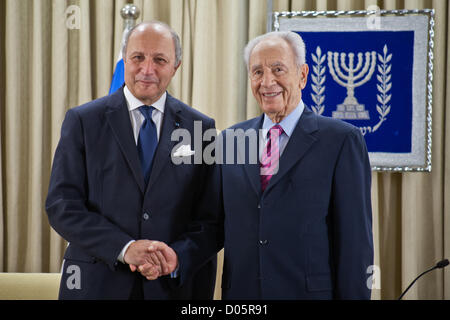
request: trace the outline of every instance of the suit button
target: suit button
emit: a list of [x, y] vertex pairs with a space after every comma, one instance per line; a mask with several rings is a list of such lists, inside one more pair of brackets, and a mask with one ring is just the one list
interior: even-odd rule
[[148, 220], [150, 216], [149, 215], [146, 211], [143, 215], [143, 219], [146, 220]]
[[267, 245], [268, 244], [268, 240], [259, 240], [260, 245]]

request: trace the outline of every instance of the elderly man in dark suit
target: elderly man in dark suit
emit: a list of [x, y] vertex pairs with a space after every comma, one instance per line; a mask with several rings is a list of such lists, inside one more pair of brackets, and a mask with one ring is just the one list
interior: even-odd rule
[[[222, 295], [224, 299], [370, 299], [371, 288], [367, 284], [367, 270], [373, 263], [373, 249], [371, 203], [371, 171], [365, 142], [358, 128], [342, 121], [316, 115], [303, 104], [301, 94], [307, 83], [308, 67], [305, 63], [305, 46], [300, 36], [292, 32], [273, 32], [256, 38], [247, 45], [245, 55], [252, 91], [263, 113], [258, 117], [235, 125], [222, 134], [223, 142], [218, 149], [222, 155], [222, 164], [216, 166], [214, 177], [216, 189], [208, 188], [210, 202], [217, 204], [217, 211], [223, 213], [218, 222], [216, 236], [210, 240], [217, 242], [217, 249], [224, 245], [224, 265], [222, 283]], [[180, 274], [189, 274], [207, 255], [200, 256], [198, 250], [175, 247], [180, 267]], [[206, 245], [198, 238], [198, 248]]]
[[339, 120], [319, 116], [310, 111], [302, 102], [301, 93], [307, 82], [308, 67], [305, 63], [305, 46], [300, 36], [292, 32], [276, 32], [261, 36], [251, 41], [246, 48], [245, 54], [252, 91], [263, 113], [260, 117], [236, 125], [231, 129], [260, 130], [264, 133], [259, 141], [259, 163], [241, 165], [227, 164], [221, 165], [222, 188], [225, 217], [225, 263], [222, 288], [224, 299], [370, 299], [370, 290], [367, 286], [367, 269], [373, 262], [371, 199], [371, 172], [365, 141], [357, 128]]
[[[172, 243], [189, 230], [203, 227], [193, 220], [201, 220], [202, 211], [208, 210], [200, 198], [211, 166], [188, 164], [175, 165], [171, 159], [175, 142], [170, 138], [174, 129], [184, 129], [193, 135], [195, 122], [200, 123], [202, 132], [215, 127], [214, 120], [202, 114], [168, 94], [166, 89], [181, 63], [181, 48], [179, 38], [170, 27], [160, 22], [138, 24], [128, 35], [124, 52], [125, 85], [112, 94], [69, 110], [62, 126], [60, 141], [55, 153], [46, 207], [50, 224], [69, 244], [65, 252], [60, 291], [60, 299], [211, 299], [214, 291], [216, 266], [214, 254], [199, 268], [181, 283], [173, 264], [170, 272], [160, 266], [161, 253], [148, 251], [152, 244], [164, 245]], [[146, 265], [146, 277], [135, 271]], [[164, 276], [152, 281], [147, 280], [156, 278], [155, 274]], [[203, 150], [192, 150], [199, 153]]]

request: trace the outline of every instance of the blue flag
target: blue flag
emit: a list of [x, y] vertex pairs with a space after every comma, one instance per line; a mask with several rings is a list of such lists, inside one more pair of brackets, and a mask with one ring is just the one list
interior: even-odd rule
[[122, 86], [124, 82], [124, 62], [122, 56], [120, 52], [119, 58], [116, 65], [111, 84], [110, 88], [109, 93], [110, 94], [114, 92]]
[[121, 46], [119, 53], [112, 80], [110, 88], [109, 93], [110, 94], [114, 92], [121, 87], [124, 83], [124, 63], [122, 54], [123, 48], [125, 44], [125, 40], [128, 33], [131, 30], [132, 26], [128, 25], [130, 26], [126, 26], [122, 35], [122, 39]]

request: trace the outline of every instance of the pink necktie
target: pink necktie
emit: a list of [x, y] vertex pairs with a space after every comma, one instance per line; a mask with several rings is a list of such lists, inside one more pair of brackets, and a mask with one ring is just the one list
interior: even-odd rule
[[268, 135], [268, 140], [264, 150], [262, 156], [260, 164], [261, 170], [260, 169], [261, 186], [263, 193], [266, 188], [273, 174], [277, 173], [278, 169], [280, 153], [279, 150], [279, 139], [280, 135], [284, 132], [281, 126], [277, 124], [270, 128]]

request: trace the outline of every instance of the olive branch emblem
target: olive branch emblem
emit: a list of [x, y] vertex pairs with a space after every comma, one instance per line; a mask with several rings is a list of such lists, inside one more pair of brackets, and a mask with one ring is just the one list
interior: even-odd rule
[[315, 104], [312, 108], [315, 113], [321, 115], [325, 108], [323, 104], [325, 99], [325, 94], [324, 96], [325, 88], [324, 83], [326, 79], [325, 73], [326, 69], [326, 66], [322, 66], [326, 59], [326, 55], [322, 55], [321, 48], [318, 46], [316, 49], [316, 55], [312, 54], [312, 60], [316, 63], [313, 67], [313, 74], [311, 75], [312, 79], [312, 89], [315, 94], [311, 93], [311, 97]]
[[376, 105], [376, 109], [379, 115], [379, 121], [375, 126], [371, 127], [359, 127], [363, 135], [367, 133], [372, 133], [378, 130], [382, 123], [387, 120], [387, 115], [390, 113], [391, 107], [389, 104], [392, 96], [389, 92], [392, 88], [391, 77], [391, 71], [392, 65], [388, 63], [392, 60], [392, 53], [388, 55], [388, 49], [386, 44], [383, 49], [383, 57], [380, 53], [378, 56], [379, 63], [377, 67], [378, 71], [377, 78], [377, 89], [379, 93], [377, 96], [377, 100], [379, 104]]

